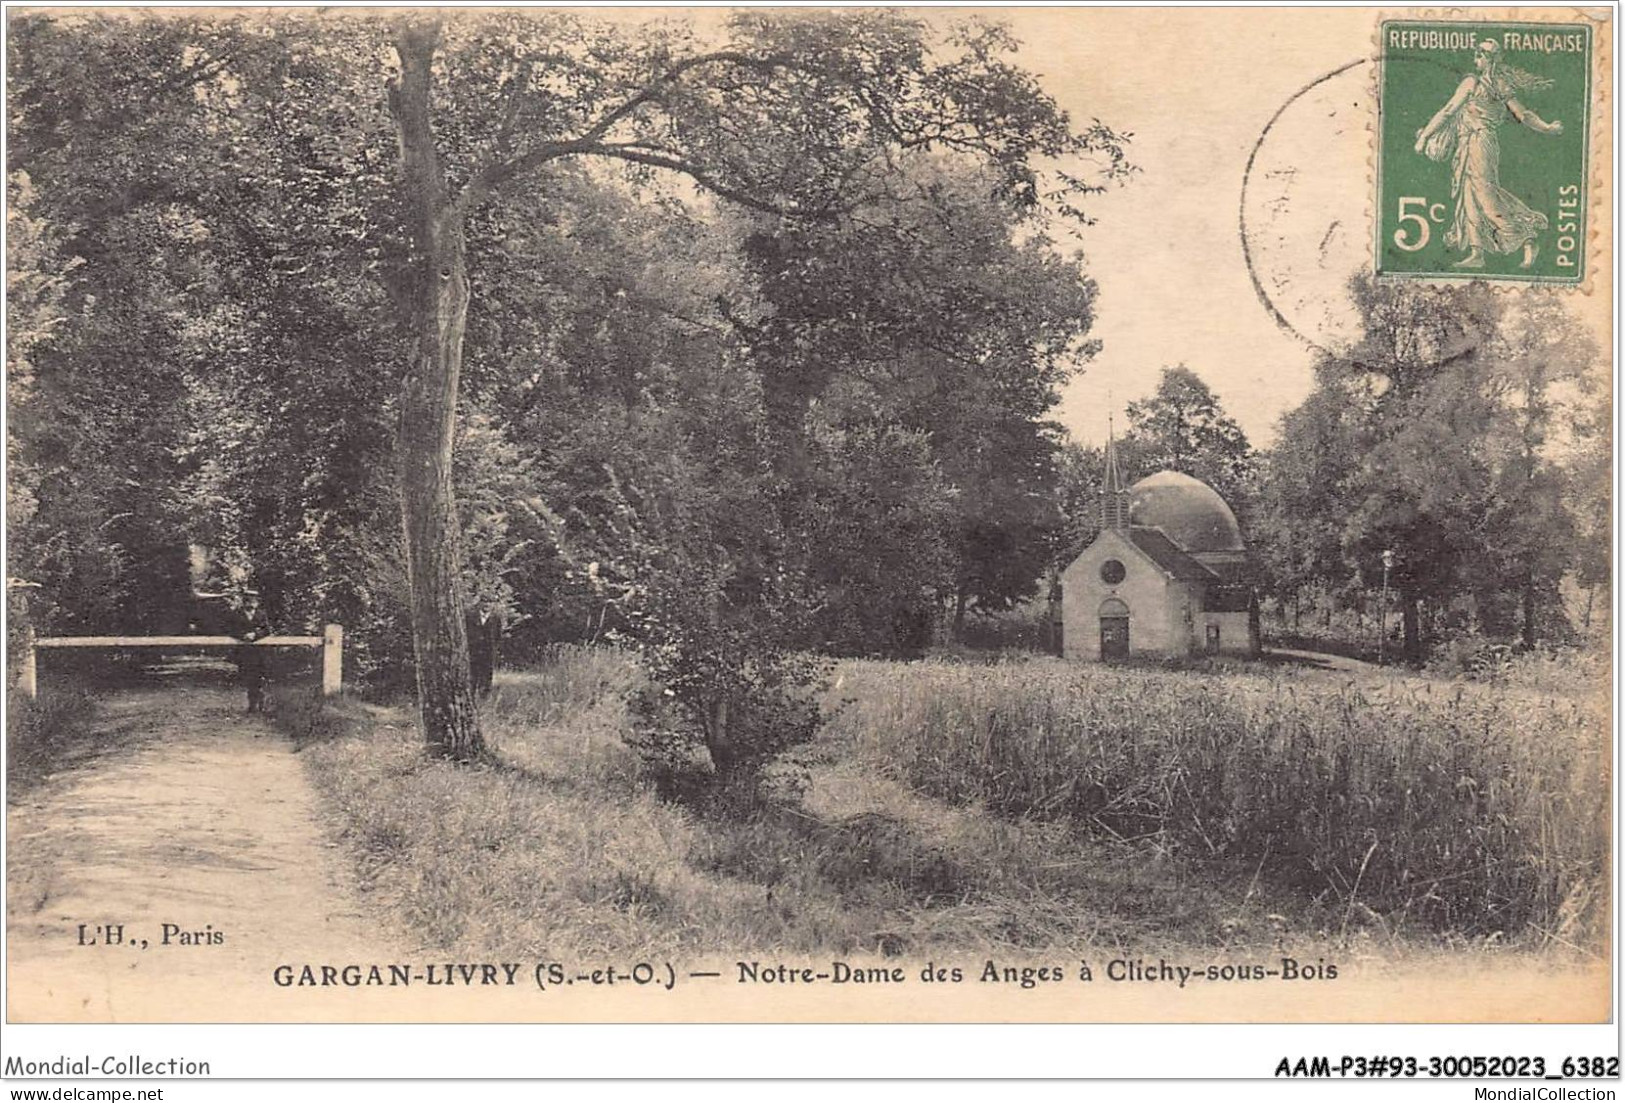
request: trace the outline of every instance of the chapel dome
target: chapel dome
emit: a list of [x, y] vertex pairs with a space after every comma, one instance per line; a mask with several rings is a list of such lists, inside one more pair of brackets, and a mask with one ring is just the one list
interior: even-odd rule
[[1164, 470], [1140, 480], [1129, 488], [1131, 525], [1158, 528], [1186, 553], [1241, 552], [1247, 550], [1235, 515], [1219, 494], [1204, 482], [1180, 472]]

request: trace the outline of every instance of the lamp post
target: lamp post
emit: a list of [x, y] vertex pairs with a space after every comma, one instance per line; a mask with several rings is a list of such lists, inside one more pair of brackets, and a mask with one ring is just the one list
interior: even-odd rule
[[1382, 593], [1379, 611], [1379, 665], [1385, 664], [1386, 628], [1386, 619], [1388, 603], [1388, 597], [1389, 575], [1394, 562], [1394, 552], [1390, 549], [1386, 549], [1380, 554], [1383, 568], [1382, 583]]

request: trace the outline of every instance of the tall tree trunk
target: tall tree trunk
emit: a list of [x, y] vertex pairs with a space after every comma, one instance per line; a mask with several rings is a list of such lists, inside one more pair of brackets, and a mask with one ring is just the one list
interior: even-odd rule
[[964, 630], [969, 594], [969, 580], [961, 580], [957, 587], [952, 633], [954, 644], [964, 644]]
[[439, 23], [414, 20], [400, 28], [396, 42], [402, 72], [390, 98], [400, 141], [402, 180], [412, 248], [405, 294], [412, 348], [403, 381], [397, 450], [420, 714], [427, 742], [441, 755], [463, 763], [479, 758], [484, 751], [471, 679], [460, 571], [460, 528], [452, 482], [452, 459], [460, 364], [469, 293], [464, 254], [463, 213], [450, 199], [434, 142], [430, 107], [431, 67], [439, 35]]
[[1410, 592], [1403, 592], [1402, 597], [1404, 639], [1404, 654], [1408, 663], [1420, 665], [1422, 658], [1420, 603], [1418, 598]]

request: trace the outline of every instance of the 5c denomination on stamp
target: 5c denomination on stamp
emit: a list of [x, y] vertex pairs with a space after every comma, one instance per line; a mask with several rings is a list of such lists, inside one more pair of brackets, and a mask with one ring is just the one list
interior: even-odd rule
[[1590, 24], [1444, 21], [1388, 21], [1381, 28], [1375, 269], [1382, 276], [1449, 277], [1577, 284], [1585, 280], [1592, 83], [1593, 32]]

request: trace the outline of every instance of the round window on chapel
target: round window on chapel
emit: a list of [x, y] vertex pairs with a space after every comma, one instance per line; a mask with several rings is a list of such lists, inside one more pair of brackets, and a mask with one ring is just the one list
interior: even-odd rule
[[1104, 582], [1110, 585], [1115, 585], [1123, 581], [1126, 574], [1126, 570], [1123, 564], [1117, 559], [1109, 559], [1102, 563], [1100, 570], [1100, 576]]

